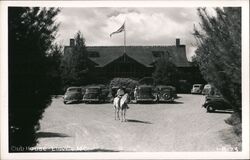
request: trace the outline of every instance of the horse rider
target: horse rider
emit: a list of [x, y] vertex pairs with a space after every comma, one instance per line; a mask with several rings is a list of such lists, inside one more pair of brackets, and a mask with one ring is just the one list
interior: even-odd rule
[[118, 91], [117, 89], [117, 94], [116, 94], [119, 99], [125, 94], [124, 89], [121, 87], [119, 87]]
[[[125, 93], [124, 89], [122, 88], [124, 87], [119, 87], [118, 91], [117, 89], [117, 94], [116, 94], [119, 99], [118, 102], [119, 107], [123, 107], [121, 106], [120, 105], [120, 101], [122, 97]], [[129, 108], [127, 105], [127, 110]]]

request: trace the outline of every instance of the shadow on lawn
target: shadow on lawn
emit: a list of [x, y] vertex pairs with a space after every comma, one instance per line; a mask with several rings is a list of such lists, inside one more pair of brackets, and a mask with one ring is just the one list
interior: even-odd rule
[[48, 138], [59, 137], [63, 137], [61, 138], [66, 137], [70, 137], [68, 135], [60, 133], [46, 132], [38, 132], [36, 135], [37, 138]]
[[177, 101], [173, 101], [173, 102], [169, 104], [183, 104], [183, 102]]
[[183, 102], [175, 101], [171, 102], [159, 102], [159, 104], [183, 104]]
[[127, 119], [127, 122], [142, 123], [147, 124], [153, 124], [151, 122], [145, 121], [135, 120], [131, 119]]

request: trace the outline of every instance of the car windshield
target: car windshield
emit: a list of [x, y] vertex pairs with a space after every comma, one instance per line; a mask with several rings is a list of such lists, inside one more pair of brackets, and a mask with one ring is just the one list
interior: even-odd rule
[[143, 87], [139, 89], [139, 93], [150, 93], [148, 94], [152, 93], [152, 88], [150, 87]]
[[193, 87], [195, 88], [199, 88], [201, 86], [199, 85], [194, 85]]
[[160, 88], [159, 91], [168, 91], [172, 89], [165, 87], [167, 88]]
[[211, 88], [211, 85], [205, 85], [205, 87], [203, 88], [207, 89]]
[[218, 91], [220, 90], [218, 90], [214, 88], [213, 88], [210, 93], [210, 95], [215, 96], [222, 96], [220, 92]]
[[86, 93], [97, 93], [101, 90], [98, 88], [87, 88], [86, 91]]
[[73, 92], [81, 92], [81, 88], [70, 88], [66, 91]]

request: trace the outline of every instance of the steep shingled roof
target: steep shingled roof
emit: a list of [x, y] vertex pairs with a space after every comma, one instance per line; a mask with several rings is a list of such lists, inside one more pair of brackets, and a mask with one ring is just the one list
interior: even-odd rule
[[[157, 58], [153, 56], [152, 52], [163, 51], [165, 55], [168, 52], [170, 56], [177, 67], [189, 67], [190, 65], [186, 57], [186, 52], [185, 47], [186, 46], [182, 45], [178, 47], [174, 46], [126, 46], [126, 54], [130, 57], [134, 59], [136, 61], [147, 67], [152, 67], [152, 65], [155, 61]], [[89, 57], [89, 60], [90, 59], [97, 64], [98, 64], [98, 67], [103, 67], [112, 62], [124, 54], [124, 47], [122, 46], [87, 46], [87, 50], [91, 52], [97, 52], [99, 53], [99, 57]], [[71, 48], [68, 46], [65, 47], [65, 52], [70, 52]]]

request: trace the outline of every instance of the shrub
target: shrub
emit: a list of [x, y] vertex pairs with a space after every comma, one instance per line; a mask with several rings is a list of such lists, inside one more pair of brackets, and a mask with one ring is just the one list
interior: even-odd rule
[[116, 86], [120, 87], [118, 86], [123, 86], [127, 88], [135, 88], [136, 86], [137, 84], [138, 86], [138, 81], [128, 78], [115, 78], [113, 79], [112, 79], [109, 86], [110, 86], [111, 89], [112, 86]]
[[241, 136], [242, 130], [242, 126], [241, 119], [239, 113], [233, 113], [229, 118], [225, 120], [225, 124], [226, 123], [233, 126], [233, 130], [234, 132], [237, 136]]

